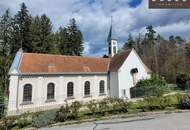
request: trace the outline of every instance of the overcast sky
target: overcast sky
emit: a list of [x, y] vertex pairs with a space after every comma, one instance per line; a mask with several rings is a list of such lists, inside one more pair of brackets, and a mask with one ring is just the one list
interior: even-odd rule
[[186, 9], [167, 9], [161, 9], [157, 10], [148, 8], [148, 0], [0, 0], [0, 14], [1, 16], [8, 7], [13, 15], [20, 9], [20, 3], [25, 2], [31, 14], [34, 16], [38, 14], [45, 14], [50, 17], [53, 24], [54, 32], [60, 26], [65, 26], [68, 22], [70, 18], [75, 18], [83, 34], [84, 38], [84, 44], [85, 48], [84, 55], [93, 55], [100, 56], [107, 53], [107, 48], [106, 40], [110, 25], [110, 20], [113, 15], [113, 25], [118, 38], [120, 48], [125, 40], [126, 41], [129, 33], [136, 35], [139, 33], [144, 33], [145, 27], [149, 25], [153, 25], [158, 33], [167, 38], [170, 35], [179, 35], [187, 38], [188, 40], [190, 37], [189, 33], [190, 31], [190, 10]]

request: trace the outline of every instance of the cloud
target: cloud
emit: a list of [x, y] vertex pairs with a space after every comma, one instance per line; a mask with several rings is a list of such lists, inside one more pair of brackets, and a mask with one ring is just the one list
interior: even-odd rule
[[71, 0], [49, 0], [47, 3], [47, 0], [0, 0], [0, 14], [6, 10], [4, 9], [10, 8], [11, 12], [14, 14], [19, 10], [21, 1], [25, 2], [29, 10], [32, 15], [42, 14], [44, 13], [48, 15], [51, 19], [54, 26], [53, 29], [56, 30], [61, 26], [65, 26], [68, 22], [70, 18], [75, 18], [79, 26], [82, 31], [84, 38], [84, 48], [85, 46], [84, 55], [102, 55], [107, 53], [107, 45], [106, 41], [110, 24], [110, 18], [112, 15], [114, 19], [113, 23], [118, 39], [120, 48], [124, 42], [127, 38], [130, 31], [134, 36], [145, 32], [145, 27], [149, 25], [153, 25], [158, 33], [159, 33], [163, 36], [167, 37], [172, 34], [173, 35], [180, 35], [188, 38], [189, 31], [190, 27], [190, 10], [186, 9], [149, 9], [148, 6], [148, 0], [137, 0], [140, 1], [134, 4], [134, 0]]

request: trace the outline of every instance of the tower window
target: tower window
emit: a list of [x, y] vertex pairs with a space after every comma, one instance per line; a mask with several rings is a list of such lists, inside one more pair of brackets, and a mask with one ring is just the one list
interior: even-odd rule
[[114, 54], [116, 54], [116, 47], [114, 45], [113, 50]]
[[108, 49], [110, 55], [111, 53], [111, 46], [109, 46], [109, 51]]

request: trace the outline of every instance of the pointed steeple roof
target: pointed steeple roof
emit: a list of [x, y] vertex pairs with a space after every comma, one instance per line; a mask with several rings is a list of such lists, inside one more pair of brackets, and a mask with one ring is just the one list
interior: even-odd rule
[[111, 20], [111, 24], [108, 36], [107, 40], [108, 42], [112, 40], [116, 40], [117, 38], [116, 39], [116, 34], [112, 24], [112, 18]]

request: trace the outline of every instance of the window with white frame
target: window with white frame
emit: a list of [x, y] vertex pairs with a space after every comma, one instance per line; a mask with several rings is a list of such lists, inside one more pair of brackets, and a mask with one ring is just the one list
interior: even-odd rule
[[54, 99], [55, 95], [55, 84], [53, 83], [49, 83], [47, 86], [47, 100], [49, 100]]
[[90, 82], [88, 81], [86, 81], [84, 85], [84, 95], [86, 96], [90, 96]]
[[73, 82], [69, 82], [67, 85], [67, 97], [73, 97], [74, 95], [74, 86]]
[[32, 100], [32, 85], [30, 84], [25, 84], [23, 90], [23, 102], [31, 102]]
[[100, 95], [105, 94], [105, 83], [102, 79], [99, 84], [99, 91]]

